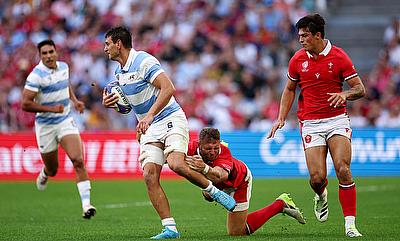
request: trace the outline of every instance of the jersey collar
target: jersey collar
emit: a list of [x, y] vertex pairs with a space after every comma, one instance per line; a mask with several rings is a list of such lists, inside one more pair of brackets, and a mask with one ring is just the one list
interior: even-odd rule
[[[332, 46], [329, 40], [327, 38], [326, 41], [327, 39], [327, 44], [322, 52], [319, 53], [319, 55], [322, 55], [327, 56], [332, 48]], [[314, 55], [310, 54], [307, 50], [306, 53], [309, 58], [313, 58], [313, 56]]]
[[40, 61], [38, 65], [40, 68], [49, 73], [53, 73], [55, 71], [59, 68], [59, 64], [57, 60], [56, 62], [56, 67], [57, 65], [56, 69], [52, 69], [47, 67], [43, 62], [44, 61]]
[[131, 64], [136, 57], [138, 53], [138, 51], [137, 51], [132, 48], [131, 49], [126, 63], [123, 67], [122, 70], [126, 72], [127, 71], [128, 71]]

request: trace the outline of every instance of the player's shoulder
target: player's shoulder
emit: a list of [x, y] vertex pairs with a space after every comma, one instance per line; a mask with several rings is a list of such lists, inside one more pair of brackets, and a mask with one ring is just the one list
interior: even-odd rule
[[155, 64], [161, 65], [160, 64], [160, 63], [156, 57], [149, 53], [145, 51], [137, 51], [137, 53], [135, 57], [131, 66], [134, 69], [138, 68], [140, 69], [147, 70], [153, 66]]
[[198, 147], [198, 142], [199, 144], [198, 140], [190, 140], [188, 146], [188, 151], [187, 155], [190, 156], [195, 155]]
[[292, 65], [299, 62], [303, 62], [308, 60], [309, 58], [305, 50], [303, 48], [298, 50], [297, 50], [291, 58], [290, 57], [289, 65]]
[[31, 78], [38, 79], [42, 78], [44, 77], [48, 75], [48, 74], [43, 64], [37, 64], [28, 75], [28, 79], [33, 79]]
[[139, 51], [137, 51], [136, 59], [141, 59], [143, 61], [153, 60], [157, 60], [156, 57], [149, 53], [145, 51], [141, 50]]
[[62, 61], [57, 61], [57, 65], [59, 69], [60, 67], [60, 70], [64, 70], [69, 68], [68, 64], [66, 62]]
[[302, 48], [298, 50], [297, 50], [293, 56], [292, 55], [292, 59], [297, 60], [297, 59], [308, 58], [306, 51]]
[[335, 45], [332, 45], [331, 50], [331, 54], [332, 54], [339, 57], [343, 56], [347, 56], [347, 53], [341, 48]]
[[220, 146], [221, 150], [221, 154], [224, 155], [231, 155], [231, 152], [229, 148], [227, 143], [223, 141], [221, 141], [221, 145]]

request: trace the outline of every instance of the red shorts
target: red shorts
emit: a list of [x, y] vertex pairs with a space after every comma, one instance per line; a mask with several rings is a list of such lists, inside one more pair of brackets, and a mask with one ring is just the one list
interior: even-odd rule
[[249, 169], [247, 169], [247, 174], [245, 180], [239, 187], [235, 189], [231, 188], [227, 188], [223, 190], [223, 191], [227, 193], [234, 198], [237, 204], [235, 208], [232, 212], [236, 212], [241, 211], [248, 210], [251, 196], [252, 182], [252, 175]]

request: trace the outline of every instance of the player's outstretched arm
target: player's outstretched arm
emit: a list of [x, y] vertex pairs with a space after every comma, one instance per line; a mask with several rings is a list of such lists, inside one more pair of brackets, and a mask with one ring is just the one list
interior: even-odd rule
[[203, 174], [207, 179], [211, 181], [215, 184], [225, 181], [228, 179], [229, 175], [228, 171], [218, 166], [212, 167], [208, 166], [203, 160], [201, 156], [197, 155], [193, 155], [195, 156], [186, 156], [185, 161], [191, 169]]
[[45, 112], [62, 113], [64, 110], [64, 106], [62, 105], [48, 106], [41, 105], [35, 102], [34, 100], [38, 93], [27, 89], [24, 89], [22, 95], [22, 103], [21, 105], [23, 110], [29, 112]]

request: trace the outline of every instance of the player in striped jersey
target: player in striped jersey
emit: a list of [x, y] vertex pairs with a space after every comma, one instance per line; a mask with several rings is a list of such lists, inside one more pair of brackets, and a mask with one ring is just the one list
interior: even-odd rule
[[90, 191], [91, 187], [88, 175], [84, 165], [83, 152], [83, 147], [78, 130], [71, 115], [71, 100], [77, 110], [82, 114], [84, 110], [84, 103], [78, 100], [70, 87], [69, 78], [69, 67], [65, 62], [57, 61], [57, 53], [55, 43], [51, 40], [44, 40], [37, 45], [41, 61], [32, 71], [28, 76], [25, 85], [22, 96], [22, 110], [36, 113], [35, 122], [35, 127], [36, 137], [39, 149], [44, 165], [36, 181], [37, 189], [44, 190], [47, 185], [48, 178], [56, 175], [58, 168], [58, 143], [63, 148], [72, 162], [76, 173], [78, 190], [81, 198], [84, 218], [89, 219], [96, 214], [96, 209], [90, 204]]
[[[178, 174], [184, 177], [210, 195], [216, 201], [229, 210], [233, 210], [236, 204], [234, 199], [217, 188], [201, 174], [189, 168], [184, 161], [188, 146], [188, 124], [185, 114], [173, 96], [175, 89], [172, 82], [161, 67], [159, 61], [151, 55], [143, 51], [137, 51], [132, 48], [132, 36], [128, 29], [124, 27], [111, 28], [106, 34], [104, 51], [110, 59], [116, 61], [120, 64], [115, 71], [115, 77], [127, 97], [138, 120], [136, 129], [140, 143], [140, 160], [144, 174], [144, 179], [149, 197], [161, 220], [161, 224], [165, 227], [161, 233], [151, 239], [179, 238], [175, 221], [171, 216], [169, 203], [164, 191], [159, 182], [162, 167], [166, 161], [169, 167]], [[105, 88], [103, 95], [103, 105], [108, 108], [113, 108], [119, 98], [113, 94], [108, 94]]]

